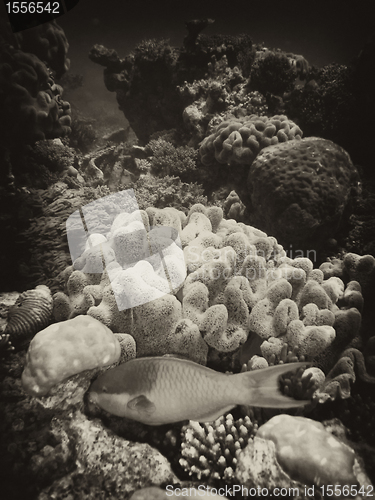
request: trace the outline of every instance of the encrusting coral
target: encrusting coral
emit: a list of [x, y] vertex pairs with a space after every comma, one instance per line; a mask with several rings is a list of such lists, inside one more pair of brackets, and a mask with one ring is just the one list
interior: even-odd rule
[[285, 116], [281, 115], [277, 115], [270, 118], [265, 116], [252, 115], [242, 118], [234, 118], [226, 120], [219, 124], [211, 135], [205, 138], [200, 147], [200, 156], [203, 164], [209, 165], [216, 161], [223, 164], [242, 164], [251, 165], [255, 158], [261, 150], [269, 146], [285, 142], [293, 139], [297, 140], [302, 138], [302, 132], [299, 127]]
[[22, 377], [22, 384], [28, 394], [38, 397], [46, 395], [51, 388], [71, 376], [84, 371], [113, 364], [120, 358], [121, 350], [119, 342], [112, 332], [100, 322], [89, 316], [80, 315], [73, 319], [51, 325], [45, 329], [38, 332], [31, 342], [27, 355], [26, 364]]
[[287, 415], [277, 415], [260, 427], [254, 439], [244, 450], [239, 453], [235, 479], [246, 487], [264, 487], [269, 488], [280, 487], [298, 487], [302, 493], [306, 486], [315, 486], [321, 493], [330, 485], [339, 485], [344, 493], [357, 484], [355, 497], [364, 498], [371, 487], [371, 483], [363, 469], [361, 462], [352, 448], [328, 432], [321, 423], [302, 417], [294, 417]]
[[307, 249], [319, 247], [335, 233], [344, 214], [344, 210], [359, 191], [359, 180], [358, 173], [347, 152], [333, 142], [319, 138], [310, 137], [300, 140], [293, 140], [267, 147], [258, 154], [249, 171], [248, 182], [250, 205], [250, 222], [268, 233], [273, 234], [285, 247], [291, 244], [297, 248]]

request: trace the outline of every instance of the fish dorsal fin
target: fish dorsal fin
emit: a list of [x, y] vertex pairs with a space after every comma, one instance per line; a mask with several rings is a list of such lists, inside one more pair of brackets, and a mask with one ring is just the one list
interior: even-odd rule
[[141, 413], [151, 414], [155, 412], [156, 408], [155, 404], [151, 401], [144, 395], [140, 395], [132, 399], [127, 403], [127, 407], [132, 410], [135, 410]]
[[161, 357], [165, 358], [182, 359], [180, 360], [192, 361], [191, 359], [184, 355], [178, 354], [172, 354], [168, 353], [170, 354], [165, 354]]

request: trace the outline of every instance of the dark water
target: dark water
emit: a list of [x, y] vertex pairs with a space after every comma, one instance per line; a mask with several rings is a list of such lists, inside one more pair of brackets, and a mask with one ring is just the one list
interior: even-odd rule
[[80, 0], [78, 5], [58, 21], [65, 31], [70, 44], [71, 72], [82, 74], [84, 78], [84, 86], [69, 96], [69, 100], [79, 106], [81, 110], [95, 117], [110, 116], [120, 124], [124, 124], [123, 114], [118, 111], [115, 95], [105, 89], [102, 76], [102, 68], [88, 60], [88, 51], [96, 43], [116, 49], [122, 58], [143, 39], [156, 38], [168, 38], [173, 46], [180, 46], [186, 33], [184, 25], [185, 20], [209, 17], [216, 21], [205, 30], [205, 34], [250, 34], [255, 42], [264, 42], [267, 47], [273, 47], [303, 55], [312, 65], [321, 66], [334, 62], [346, 64], [356, 56], [369, 36], [375, 29], [375, 17], [373, 13], [373, 0], [361, 0], [350, 2], [339, 0], [314, 1], [248, 0], [225, 1], [199, 0], [184, 1], [178, 0], [145, 0]]

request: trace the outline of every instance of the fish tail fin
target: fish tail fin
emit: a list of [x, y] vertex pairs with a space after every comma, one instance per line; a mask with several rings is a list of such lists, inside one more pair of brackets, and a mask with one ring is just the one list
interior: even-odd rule
[[242, 377], [241, 393], [243, 401], [240, 404], [270, 408], [288, 408], [299, 407], [307, 404], [310, 400], [297, 400], [291, 397], [285, 395], [280, 391], [279, 378], [283, 374], [294, 371], [303, 366], [307, 367], [310, 363], [302, 362], [279, 365], [257, 370], [245, 372], [236, 375], [236, 377]]

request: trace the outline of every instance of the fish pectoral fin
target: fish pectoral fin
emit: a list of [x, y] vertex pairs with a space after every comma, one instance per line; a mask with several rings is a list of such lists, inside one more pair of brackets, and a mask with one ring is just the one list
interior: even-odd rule
[[144, 395], [140, 395], [132, 399], [127, 403], [127, 407], [132, 410], [136, 410], [141, 413], [144, 413], [151, 414], [155, 412], [156, 408], [155, 404], [151, 401]]
[[212, 422], [216, 420], [220, 417], [225, 413], [231, 410], [235, 405], [229, 405], [231, 406], [224, 407], [209, 413], [199, 415], [197, 418], [191, 420], [195, 420], [201, 422]]

